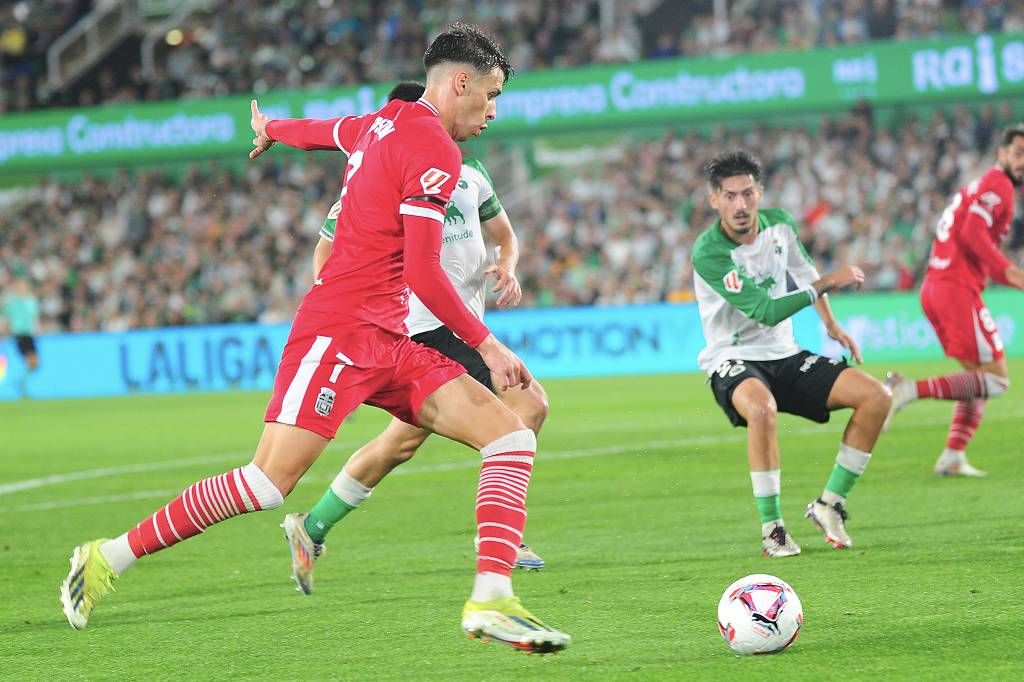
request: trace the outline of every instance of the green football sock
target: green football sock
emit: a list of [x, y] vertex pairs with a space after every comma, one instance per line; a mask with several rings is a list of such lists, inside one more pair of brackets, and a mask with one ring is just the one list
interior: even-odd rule
[[824, 489], [845, 499], [848, 495], [860, 477], [860, 475], [850, 471], [836, 463]]
[[750, 474], [755, 501], [759, 511], [762, 524], [782, 520], [780, 497], [781, 487], [781, 473], [779, 469], [764, 471], [751, 471]]
[[782, 518], [781, 512], [780, 495], [776, 494], [762, 497], [754, 497], [759, 511], [762, 524], [778, 520]]
[[864, 472], [870, 460], [871, 454], [856, 449], [844, 443], [841, 443], [834, 467], [825, 487], [822, 497], [823, 501], [830, 505], [839, 502], [844, 502], [852, 489]]
[[332, 527], [356, 507], [348, 504], [339, 498], [329, 487], [322, 497], [309, 512], [304, 522], [304, 526], [311, 539], [316, 543], [322, 543]]

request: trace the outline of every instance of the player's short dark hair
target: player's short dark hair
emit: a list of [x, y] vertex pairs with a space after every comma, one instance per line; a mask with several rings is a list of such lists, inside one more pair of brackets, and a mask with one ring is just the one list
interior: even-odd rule
[[389, 102], [397, 99], [408, 102], [414, 102], [421, 98], [425, 90], [425, 86], [421, 83], [413, 81], [403, 81], [394, 86], [387, 96], [387, 101]]
[[1013, 142], [1016, 137], [1024, 137], [1024, 123], [1020, 123], [1010, 126], [1003, 130], [1001, 137], [1001, 142], [1000, 146], [1005, 147], [1012, 145]]
[[741, 175], [750, 175], [756, 183], [760, 183], [763, 169], [762, 164], [758, 157], [752, 153], [745, 150], [733, 150], [719, 154], [706, 162], [701, 169], [713, 190], [721, 189], [723, 179]]
[[476, 27], [460, 21], [453, 24], [435, 38], [426, 51], [423, 60], [425, 69], [429, 72], [432, 67], [444, 63], [464, 63], [470, 65], [481, 74], [488, 74], [495, 68], [502, 70], [504, 83], [513, 75], [513, 68], [497, 43], [489, 36]]

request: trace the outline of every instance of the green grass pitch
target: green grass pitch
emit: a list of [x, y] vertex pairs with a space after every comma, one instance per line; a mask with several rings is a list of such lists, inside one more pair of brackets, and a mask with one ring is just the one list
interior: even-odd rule
[[[283, 512], [303, 510], [315, 501], [351, 451], [383, 427], [384, 413], [364, 407], [279, 510], [231, 520], [171, 550], [139, 562], [98, 607], [86, 631], [69, 628], [56, 599], [71, 548], [84, 540], [121, 533], [195, 480], [246, 462], [259, 433], [267, 394], [239, 393], [0, 404], [0, 678], [13, 679], [518, 680], [693, 679], [1020, 679], [1024, 567], [1024, 387], [990, 403], [970, 455], [988, 479], [937, 479], [930, 469], [945, 440], [951, 402], [927, 401], [910, 406], [881, 440], [867, 473], [850, 499], [852, 551], [834, 552], [801, 514], [830, 472], [846, 416], [841, 411], [824, 427], [786, 416], [780, 420], [784, 514], [804, 555], [774, 561], [759, 556], [759, 524], [745, 464], [744, 431], [730, 428], [699, 375], [547, 381], [552, 405], [532, 483], [526, 539], [549, 563], [541, 573], [515, 573], [515, 584], [528, 609], [574, 636], [573, 647], [557, 656], [526, 656], [507, 647], [465, 640], [459, 629], [459, 614], [472, 582], [472, 519], [478, 456], [461, 446], [433, 438], [414, 460], [381, 485], [364, 507], [337, 526], [317, 567], [315, 594], [307, 597], [295, 592], [279, 525]], [[738, 657], [723, 644], [714, 623], [718, 596], [732, 580], [754, 571], [777, 574], [792, 584], [804, 603], [806, 622], [798, 641], [780, 657]], [[912, 377], [952, 370], [950, 361], [902, 366]], [[1024, 361], [1014, 360], [1010, 376], [1024, 377]]]

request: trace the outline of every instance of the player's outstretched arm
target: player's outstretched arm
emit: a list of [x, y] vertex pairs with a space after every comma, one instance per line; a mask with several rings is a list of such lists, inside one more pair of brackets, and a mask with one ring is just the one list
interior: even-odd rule
[[727, 253], [699, 253], [694, 251], [693, 262], [696, 275], [728, 303], [748, 317], [767, 326], [777, 325], [808, 305], [814, 304], [821, 295], [829, 291], [863, 281], [863, 272], [853, 266], [845, 268], [825, 276], [804, 287], [777, 297], [772, 297], [771, 293], [760, 286], [751, 278], [738, 269]]
[[249, 154], [249, 158], [254, 159], [266, 151], [276, 142], [308, 151], [316, 150], [340, 151], [347, 154], [354, 136], [364, 129], [368, 116], [350, 116], [327, 119], [271, 119], [260, 111], [256, 100], [251, 100], [251, 126], [255, 135], [253, 142], [254, 148]]

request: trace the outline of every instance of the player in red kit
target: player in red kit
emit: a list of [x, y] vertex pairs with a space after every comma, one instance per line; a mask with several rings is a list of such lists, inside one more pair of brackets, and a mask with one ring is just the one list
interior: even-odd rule
[[526, 651], [544, 653], [565, 649], [571, 637], [546, 625], [527, 611], [513, 594], [510, 576], [526, 522], [525, 500], [536, 449], [535, 434], [486, 387], [469, 377], [461, 365], [406, 336], [407, 299], [411, 289], [442, 322], [479, 353], [501, 387], [528, 386], [532, 378], [523, 364], [466, 308], [439, 264], [444, 209], [460, 175], [462, 156], [455, 142], [480, 134], [496, 114], [496, 99], [513, 70], [495, 43], [474, 27], [457, 23], [436, 38], [424, 54], [427, 82], [425, 96], [416, 102], [392, 101], [375, 113], [327, 120], [268, 120], [253, 101], [254, 159], [278, 142], [299, 148], [341, 150], [349, 155], [336, 230], [336, 244], [297, 313], [281, 359], [263, 433], [251, 464], [194, 484], [180, 496], [117, 539], [92, 541], [76, 548], [60, 592], [65, 614], [73, 627], [84, 628], [96, 601], [111, 590], [113, 581], [142, 556], [169, 547], [231, 516], [277, 507], [334, 436], [345, 417], [361, 402], [383, 408], [402, 420], [479, 449], [483, 458], [475, 512], [480, 540], [475, 583], [463, 610], [462, 627], [470, 636], [499, 640]]
[[997, 164], [957, 193], [940, 218], [920, 296], [923, 309], [947, 355], [959, 361], [964, 371], [915, 381], [891, 373], [888, 380], [893, 396], [890, 417], [915, 399], [930, 398], [956, 401], [946, 446], [935, 465], [936, 475], [985, 476], [984, 472], [971, 466], [966, 457], [966, 448], [981, 422], [986, 399], [1004, 394], [1010, 386], [1003, 345], [994, 322], [981, 297], [988, 279], [1024, 290], [1024, 271], [1011, 263], [1000, 251], [1000, 244], [1009, 232], [1014, 213], [1015, 188], [1024, 182], [1024, 123], [1004, 130], [997, 152]]

